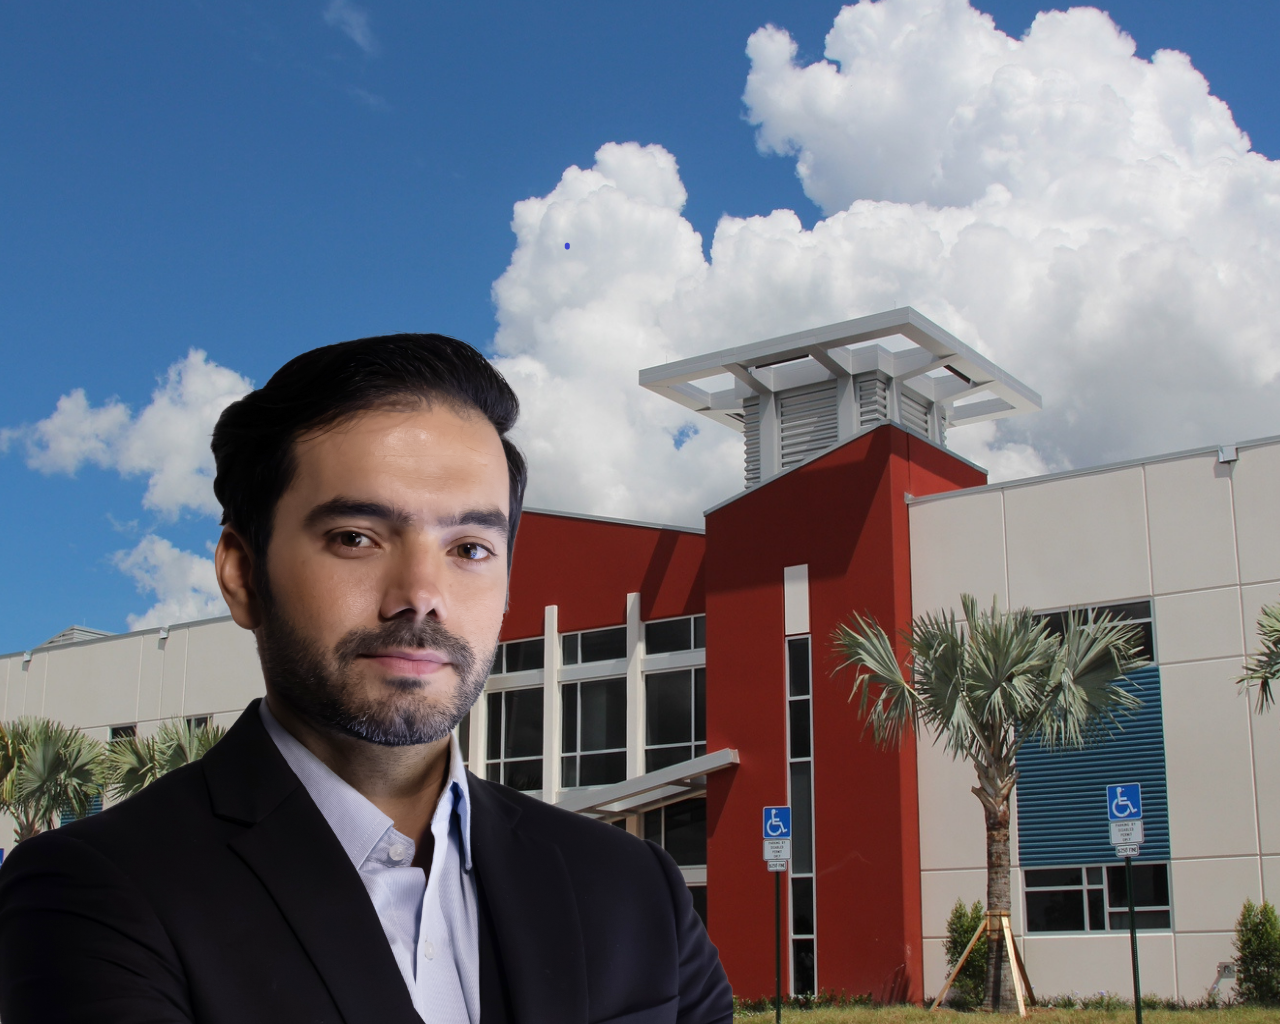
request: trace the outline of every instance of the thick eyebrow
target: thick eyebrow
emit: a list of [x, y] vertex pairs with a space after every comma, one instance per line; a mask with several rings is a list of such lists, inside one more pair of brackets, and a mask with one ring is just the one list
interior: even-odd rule
[[[400, 507], [380, 502], [338, 497], [315, 506], [306, 516], [305, 523], [311, 527], [327, 521], [349, 517], [381, 520], [399, 528], [405, 528], [416, 522], [419, 517]], [[441, 517], [437, 522], [438, 527], [447, 529], [462, 526], [475, 526], [489, 529], [505, 535], [509, 530], [509, 519], [503, 511], [495, 507], [468, 510], [458, 514]]]
[[382, 520], [398, 527], [404, 527], [413, 523], [417, 517], [403, 508], [380, 502], [337, 497], [316, 506], [310, 510], [304, 521], [307, 526], [314, 526], [330, 520], [350, 517]]
[[484, 509], [478, 509], [468, 510], [456, 515], [443, 517], [438, 521], [438, 525], [443, 528], [451, 528], [459, 526], [475, 526], [483, 528], [487, 528], [504, 535], [509, 532], [509, 523], [508, 516], [502, 511], [495, 507]]

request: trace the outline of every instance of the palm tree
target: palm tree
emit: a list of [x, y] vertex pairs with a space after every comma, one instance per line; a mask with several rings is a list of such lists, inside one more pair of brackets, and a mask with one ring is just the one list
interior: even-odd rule
[[225, 728], [208, 724], [196, 725], [188, 721], [170, 720], [161, 724], [156, 733], [148, 737], [133, 736], [112, 741], [107, 754], [107, 771], [108, 789], [115, 798], [123, 799], [136, 793], [169, 771], [199, 759], [226, 733]]
[[[878, 745], [895, 748], [907, 732], [930, 731], [953, 757], [973, 763], [979, 782], [972, 790], [984, 808], [987, 842], [987, 911], [991, 916], [1010, 913], [1010, 799], [1018, 778], [1017, 755], [1024, 744], [1034, 738], [1049, 747], [1078, 748], [1109, 731], [1120, 715], [1140, 706], [1140, 701], [1117, 683], [1140, 663], [1138, 627], [1103, 616], [1068, 614], [1060, 634], [1026, 608], [1007, 612], [980, 610], [972, 594], [960, 597], [966, 623], [958, 623], [953, 612], [925, 614], [913, 620], [910, 631], [903, 635], [911, 678], [905, 676], [892, 642], [879, 625], [854, 613], [851, 625], [838, 625], [832, 639], [840, 670], [850, 668], [856, 672], [850, 699], [859, 698], [859, 710]], [[998, 930], [990, 936], [984, 1008], [1009, 1011], [1016, 1004], [1009, 953]]]
[[1237, 682], [1246, 692], [1254, 684], [1258, 684], [1257, 712], [1261, 713], [1269, 708], [1274, 702], [1271, 684], [1280, 681], [1280, 604], [1263, 607], [1256, 629], [1262, 640], [1262, 649], [1249, 658], [1245, 665], [1246, 672]]
[[103, 793], [104, 771], [104, 752], [102, 743], [87, 736], [77, 728], [45, 719], [20, 719], [0, 728], [0, 806], [16, 820], [15, 841], [20, 842], [55, 825], [55, 820], [61, 813], [81, 818], [89, 812], [91, 802]]

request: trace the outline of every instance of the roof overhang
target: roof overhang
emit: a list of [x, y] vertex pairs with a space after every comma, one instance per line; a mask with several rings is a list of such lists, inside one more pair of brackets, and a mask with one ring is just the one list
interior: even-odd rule
[[594, 817], [605, 818], [638, 813], [705, 793], [705, 776], [738, 763], [739, 755], [737, 749], [723, 748], [716, 751], [612, 785], [569, 791], [555, 806]]
[[[698, 413], [742, 431], [742, 399], [807, 384], [878, 370], [945, 408], [949, 426], [959, 426], [1041, 409], [1040, 395], [909, 306], [894, 310], [640, 370], [639, 384]], [[877, 342], [901, 339], [886, 346]]]

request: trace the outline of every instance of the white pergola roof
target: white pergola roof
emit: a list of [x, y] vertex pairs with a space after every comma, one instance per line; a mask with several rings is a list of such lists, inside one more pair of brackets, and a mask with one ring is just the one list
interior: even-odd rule
[[555, 806], [596, 817], [605, 818], [637, 813], [705, 793], [705, 775], [739, 763], [738, 750], [730, 748], [722, 749], [615, 784], [571, 791], [562, 797]]
[[948, 425], [957, 426], [1039, 410], [1043, 404], [1038, 394], [911, 307], [902, 308], [644, 369], [639, 373], [639, 384], [717, 422], [742, 430], [742, 401], [746, 397], [877, 370], [898, 381], [908, 381], [911, 389], [946, 408]]

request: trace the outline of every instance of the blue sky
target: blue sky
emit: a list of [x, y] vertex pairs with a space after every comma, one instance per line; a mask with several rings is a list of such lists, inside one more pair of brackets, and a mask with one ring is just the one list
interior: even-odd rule
[[[550, 192], [568, 165], [588, 166], [607, 141], [657, 143], [675, 156], [689, 198], [683, 213], [708, 246], [721, 214], [744, 217], [788, 207], [810, 228], [824, 215], [797, 180], [793, 158], [760, 155], [743, 109], [747, 37], [767, 22], [786, 28], [798, 44], [800, 64], [819, 60], [839, 4], [760, 2], [543, 3], [299, 2], [10, 5], [0, 10], [0, 342], [6, 373], [0, 428], [33, 423], [51, 414], [60, 396], [82, 387], [95, 405], [113, 396], [136, 410], [146, 404], [159, 376], [193, 347], [259, 384], [286, 358], [316, 344], [394, 330], [438, 330], [490, 347], [496, 327], [490, 289], [512, 260], [512, 204]], [[0, 517], [11, 542], [0, 573], [0, 651], [26, 649], [73, 622], [115, 631], [151, 603], [111, 559], [152, 529], [198, 553], [217, 535], [213, 519], [186, 511], [173, 520], [141, 507], [147, 480], [85, 465], [73, 476], [34, 472], [15, 443], [0, 459]], [[1269, 3], [1128, 2], [1107, 8], [1144, 57], [1161, 47], [1186, 51], [1263, 155], [1280, 157], [1280, 118], [1275, 105], [1274, 50], [1280, 34], [1280, 6]], [[979, 1], [1008, 35], [1021, 36], [1040, 4]]]

